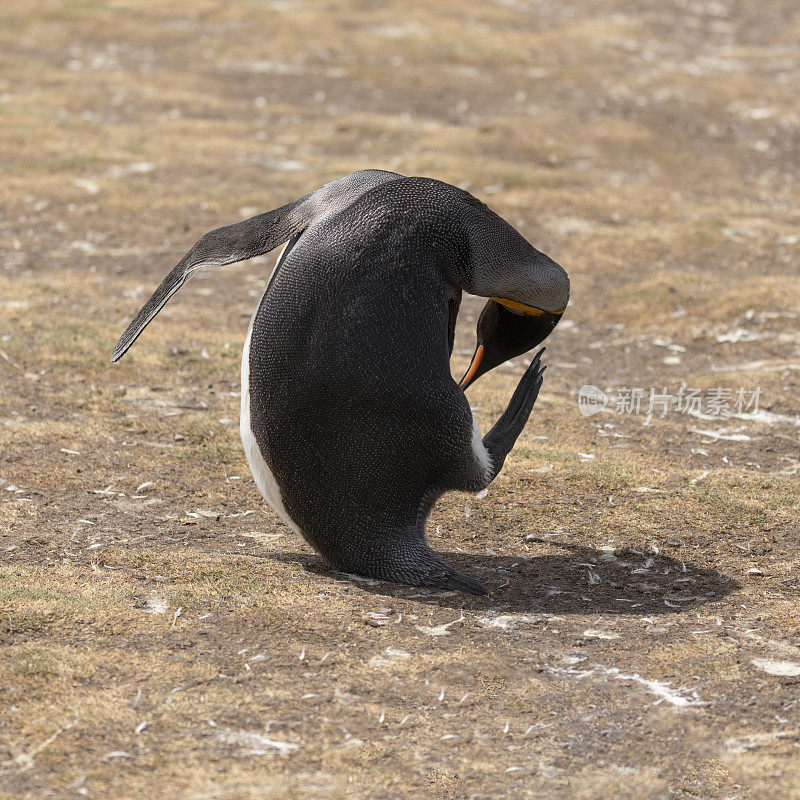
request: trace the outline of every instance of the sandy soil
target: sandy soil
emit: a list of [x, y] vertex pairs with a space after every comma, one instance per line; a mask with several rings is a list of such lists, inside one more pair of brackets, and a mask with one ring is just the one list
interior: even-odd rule
[[[239, 2], [10, 2], [0, 6], [0, 529], [0, 794], [15, 798], [514, 798], [759, 799], [800, 797], [800, 568], [798, 495], [800, 159], [800, 15], [792, 0], [758, 4], [734, 0], [385, 3]], [[200, 277], [185, 287], [120, 365], [107, 363], [115, 339], [161, 277], [204, 231], [293, 199], [334, 177], [367, 166], [437, 177], [471, 189], [570, 271], [572, 304], [548, 346], [548, 375], [532, 421], [487, 497], [449, 495], [434, 509], [431, 545], [491, 589], [486, 599], [405, 589], [334, 574], [283, 526], [257, 494], [238, 441], [239, 359], [248, 317], [269, 275], [275, 255]], [[522, 358], [479, 382], [469, 394], [485, 431], [502, 410], [524, 366]], [[452, 365], [459, 375], [472, 351], [478, 301], [466, 303]], [[704, 400], [699, 410], [649, 407], [650, 391], [677, 398], [682, 385]], [[581, 416], [577, 393], [588, 384], [612, 396], [603, 413]], [[637, 387], [645, 393], [639, 413], [617, 411], [618, 399]], [[759, 413], [734, 403], [738, 390], [759, 391]]]

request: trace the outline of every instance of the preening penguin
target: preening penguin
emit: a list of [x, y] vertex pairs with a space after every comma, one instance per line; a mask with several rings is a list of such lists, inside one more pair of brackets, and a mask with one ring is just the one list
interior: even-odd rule
[[[506, 410], [482, 439], [463, 390], [488, 370], [536, 346], [553, 330], [568, 302], [569, 281], [565, 271], [468, 192], [435, 180], [367, 169], [341, 178], [281, 208], [208, 233], [197, 242], [159, 286], [122, 335], [111, 358], [119, 359], [173, 294], [197, 268], [241, 262], [287, 242], [250, 323], [242, 359], [241, 434], [248, 461], [260, 491], [286, 523], [303, 536], [335, 569], [399, 583], [485, 593], [479, 582], [454, 570], [428, 547], [424, 533], [427, 514], [438, 497], [447, 490], [481, 491], [496, 477], [532, 411], [544, 374], [537, 355], [522, 377]], [[478, 323], [478, 344], [469, 369], [457, 385], [448, 368], [462, 291], [489, 298]]]

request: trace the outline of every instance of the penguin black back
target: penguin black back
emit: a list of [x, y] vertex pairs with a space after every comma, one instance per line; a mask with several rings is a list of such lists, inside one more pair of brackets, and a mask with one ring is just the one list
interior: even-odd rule
[[303, 209], [291, 208], [302, 224], [282, 224], [290, 239], [253, 318], [243, 358], [242, 440], [259, 487], [278, 512], [337, 569], [391, 581], [482, 593], [481, 585], [447, 566], [425, 543], [425, 519], [436, 498], [449, 489], [479, 491], [495, 477], [530, 413], [542, 379], [537, 358], [524, 375], [507, 411], [482, 441], [466, 398], [448, 370], [455, 320], [463, 289], [495, 298], [488, 302], [520, 306], [531, 319], [524, 341], [528, 347], [545, 319], [548, 333], [566, 304], [569, 286], [562, 268], [531, 247], [515, 230], [468, 193], [438, 181], [372, 172], [347, 201], [302, 218]]
[[373, 189], [358, 202], [314, 230], [288, 252], [255, 314], [250, 355], [250, 395], [255, 437], [279, 485], [286, 511], [313, 546], [340, 570], [391, 579], [413, 578], [416, 551], [428, 552], [420, 533], [433, 484], [447, 473], [464, 429], [471, 432], [472, 418], [466, 398], [453, 382], [449, 369], [448, 330], [450, 289], [441, 265], [456, 264], [463, 251], [449, 226], [441, 225], [435, 207], [408, 203], [396, 182]]

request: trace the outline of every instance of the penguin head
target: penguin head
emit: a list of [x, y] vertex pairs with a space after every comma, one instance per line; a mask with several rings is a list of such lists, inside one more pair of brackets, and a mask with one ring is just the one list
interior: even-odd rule
[[474, 259], [469, 291], [490, 297], [477, 323], [477, 346], [469, 367], [459, 385], [464, 390], [476, 379], [495, 367], [526, 352], [541, 343], [553, 330], [566, 308], [570, 292], [570, 283], [566, 271], [553, 260], [533, 247], [508, 225], [494, 225], [493, 240], [502, 242], [501, 257], [491, 260], [485, 250], [479, 259]]
[[534, 248], [518, 231], [473, 196], [463, 193], [470, 256], [460, 286], [468, 293], [489, 298], [478, 321], [477, 330], [477, 346], [469, 368], [459, 384], [463, 390], [479, 377], [495, 367], [529, 350], [542, 342], [556, 326], [568, 303], [570, 292], [570, 283], [566, 271], [550, 257]]
[[498, 297], [488, 300], [479, 318], [477, 326], [477, 346], [469, 366], [459, 385], [464, 390], [479, 377], [495, 367], [531, 349], [542, 342], [556, 326], [563, 311], [550, 312]]

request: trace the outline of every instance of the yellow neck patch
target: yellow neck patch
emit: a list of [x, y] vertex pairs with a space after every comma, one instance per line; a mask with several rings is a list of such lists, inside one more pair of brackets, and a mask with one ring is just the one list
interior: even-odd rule
[[529, 316], [539, 316], [549, 314], [554, 314], [558, 315], [563, 314], [565, 309], [555, 312], [548, 312], [541, 309], [503, 298], [497, 297], [491, 297], [489, 298], [514, 311], [521, 312]]

